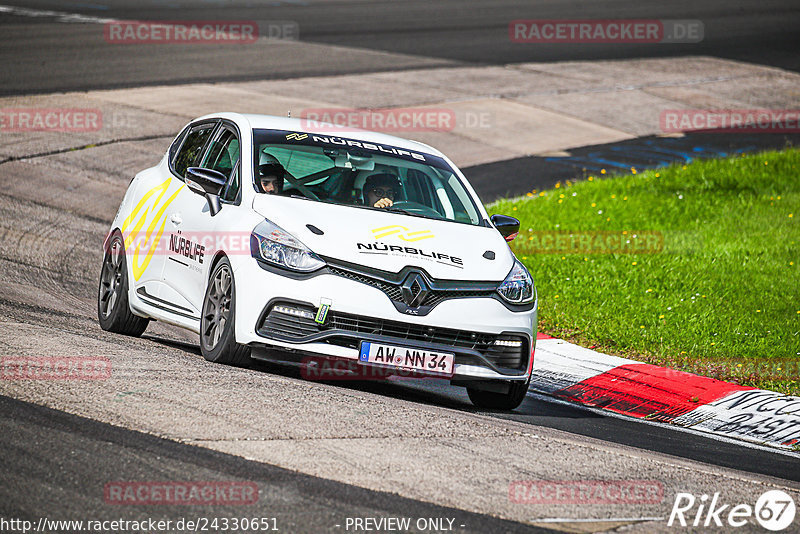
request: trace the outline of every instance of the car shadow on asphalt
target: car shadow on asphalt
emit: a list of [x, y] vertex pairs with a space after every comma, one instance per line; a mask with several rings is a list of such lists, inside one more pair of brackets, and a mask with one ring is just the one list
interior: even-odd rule
[[150, 334], [145, 334], [141, 336], [141, 338], [172, 348], [182, 350], [198, 356], [202, 356], [199, 345], [187, 342], [170, 339]]
[[[246, 368], [251, 370], [333, 387], [379, 395], [389, 398], [433, 406], [458, 410], [469, 413], [483, 414], [521, 421], [533, 418], [587, 419], [602, 418], [601, 415], [575, 407], [554, 403], [528, 396], [519, 407], [512, 411], [478, 409], [473, 406], [464, 388], [450, 385], [442, 380], [434, 379], [414, 379], [403, 377], [367, 380], [344, 377], [334, 380], [309, 379], [303, 372], [300, 364], [267, 361], [251, 359]], [[175, 340], [145, 333], [142, 338], [156, 343], [202, 357], [198, 344]]]
[[299, 365], [252, 360], [250, 368], [258, 371], [349, 390], [370, 393], [394, 399], [456, 410], [469, 413], [482, 414], [519, 421], [531, 422], [535, 418], [543, 422], [547, 419], [598, 419], [604, 416], [583, 409], [528, 396], [519, 407], [512, 411], [479, 409], [472, 404], [464, 388], [451, 385], [439, 379], [415, 379], [395, 377], [381, 380], [354, 380], [350, 379], [328, 380], [311, 380], [305, 377]]

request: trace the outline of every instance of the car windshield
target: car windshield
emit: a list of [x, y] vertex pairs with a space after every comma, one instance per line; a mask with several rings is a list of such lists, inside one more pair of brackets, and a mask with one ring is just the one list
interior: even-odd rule
[[[477, 225], [483, 222], [474, 201], [450, 166], [440, 157], [387, 145], [354, 140], [329, 135], [273, 130], [254, 130], [254, 173], [256, 190], [262, 193], [298, 197], [316, 201], [370, 209], [383, 209], [404, 214]], [[283, 174], [281, 182], [276, 174]]]

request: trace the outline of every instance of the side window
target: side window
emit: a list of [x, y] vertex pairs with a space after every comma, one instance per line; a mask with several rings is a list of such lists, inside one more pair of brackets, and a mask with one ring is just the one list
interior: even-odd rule
[[197, 127], [189, 132], [186, 136], [183, 144], [176, 156], [173, 165], [173, 169], [182, 179], [185, 175], [186, 168], [194, 165], [207, 141], [214, 129], [215, 124], [209, 124]]
[[204, 158], [201, 166], [207, 168], [219, 171], [230, 179], [231, 174], [239, 159], [240, 147], [240, 143], [235, 133], [225, 128], [220, 135], [213, 141]]
[[192, 128], [188, 125], [175, 139], [170, 147], [169, 152], [169, 162], [175, 162], [175, 157], [183, 142], [188, 132]]

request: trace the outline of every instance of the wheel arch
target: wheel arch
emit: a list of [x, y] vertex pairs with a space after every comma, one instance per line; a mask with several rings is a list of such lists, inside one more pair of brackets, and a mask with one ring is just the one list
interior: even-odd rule
[[109, 243], [112, 238], [115, 234], [119, 234], [123, 239], [123, 248], [124, 246], [124, 236], [123, 236], [120, 228], [115, 226], [108, 231], [104, 238], [103, 245], [103, 249], [104, 253], [108, 252]]
[[227, 254], [222, 250], [217, 250], [211, 260], [206, 278], [206, 284], [210, 279], [216, 266], [222, 258], [228, 258]]

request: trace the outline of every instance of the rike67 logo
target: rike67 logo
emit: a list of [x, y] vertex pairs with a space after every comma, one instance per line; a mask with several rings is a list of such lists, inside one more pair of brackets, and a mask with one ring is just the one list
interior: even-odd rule
[[793, 498], [785, 492], [780, 490], [771, 490], [762, 494], [757, 500], [754, 506], [747, 504], [738, 504], [722, 503], [719, 491], [711, 496], [704, 494], [698, 498], [689, 493], [677, 493], [675, 501], [667, 525], [671, 526], [692, 527], [741, 527], [750, 523], [753, 518], [762, 528], [775, 532], [785, 530], [793, 524], [796, 513], [796, 506]]

